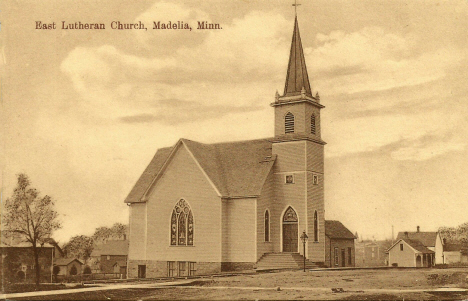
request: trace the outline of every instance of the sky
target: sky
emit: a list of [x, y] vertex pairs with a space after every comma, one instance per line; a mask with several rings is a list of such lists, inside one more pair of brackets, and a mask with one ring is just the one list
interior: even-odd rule
[[[276, 91], [283, 92], [294, 21], [293, 1], [275, 0], [95, 1], [21, 1], [5, 0], [0, 10], [1, 121], [1, 164], [2, 202], [11, 195], [19, 173], [27, 173], [34, 187], [53, 198], [63, 225], [53, 236], [63, 244], [73, 235], [91, 235], [96, 227], [128, 222], [128, 208], [123, 201], [158, 148], [174, 145], [180, 137], [206, 143], [273, 137], [273, 103]], [[325, 193], [326, 219], [337, 219], [362, 238], [384, 239], [399, 231], [435, 231], [441, 226], [455, 226], [468, 221], [468, 93], [468, 34], [468, 1], [392, 1], [372, 1], [302, 0], [297, 10], [300, 31], [313, 93], [319, 92], [322, 105], [322, 137], [325, 142]], [[62, 30], [60, 22], [105, 23], [106, 30]], [[188, 23], [194, 30], [152, 30], [152, 21]], [[111, 21], [126, 23], [143, 22], [149, 30], [112, 30]], [[196, 30], [198, 20], [221, 24], [220, 30]], [[36, 21], [58, 24], [55, 30], [36, 30]]]

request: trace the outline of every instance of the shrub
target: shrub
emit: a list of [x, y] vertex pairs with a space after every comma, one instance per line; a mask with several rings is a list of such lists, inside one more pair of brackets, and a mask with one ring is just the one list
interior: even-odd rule
[[83, 269], [83, 274], [91, 274], [91, 268], [89, 266], [85, 266], [84, 271]]

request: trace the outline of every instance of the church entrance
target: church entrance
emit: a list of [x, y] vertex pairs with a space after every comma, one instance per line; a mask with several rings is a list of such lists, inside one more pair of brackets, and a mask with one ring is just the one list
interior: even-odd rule
[[296, 213], [292, 207], [288, 207], [288, 208], [284, 214], [282, 221], [283, 241], [283, 252], [298, 252], [298, 219]]

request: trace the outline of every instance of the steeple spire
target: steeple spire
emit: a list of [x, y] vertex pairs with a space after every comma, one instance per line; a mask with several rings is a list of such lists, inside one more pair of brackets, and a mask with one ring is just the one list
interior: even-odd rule
[[312, 97], [311, 89], [308, 76], [301, 40], [299, 32], [298, 22], [296, 15], [295, 20], [294, 30], [293, 34], [288, 67], [286, 80], [284, 92], [284, 96], [290, 96], [301, 95], [302, 90], [304, 89], [307, 96]]

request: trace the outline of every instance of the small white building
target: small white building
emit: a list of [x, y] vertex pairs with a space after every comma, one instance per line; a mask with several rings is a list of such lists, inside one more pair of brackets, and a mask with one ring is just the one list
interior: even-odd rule
[[408, 267], [430, 267], [434, 265], [435, 259], [435, 252], [427, 248], [424, 244], [419, 241], [405, 238], [407, 239], [400, 239], [388, 249], [389, 259], [389, 266]]

